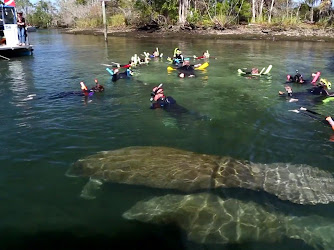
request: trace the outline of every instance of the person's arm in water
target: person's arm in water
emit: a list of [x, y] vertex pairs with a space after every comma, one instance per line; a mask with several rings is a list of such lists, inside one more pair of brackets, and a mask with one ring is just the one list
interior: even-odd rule
[[322, 91], [323, 95], [327, 96], [332, 97], [334, 96], [334, 93], [330, 93], [325, 89], [322, 90], [323, 92]]

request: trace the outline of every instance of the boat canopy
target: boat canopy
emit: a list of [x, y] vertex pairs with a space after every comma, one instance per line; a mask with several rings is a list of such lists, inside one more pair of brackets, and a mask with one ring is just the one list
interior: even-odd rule
[[15, 8], [10, 6], [8, 6], [0, 5], [0, 25], [9, 24], [16, 24], [16, 19]]

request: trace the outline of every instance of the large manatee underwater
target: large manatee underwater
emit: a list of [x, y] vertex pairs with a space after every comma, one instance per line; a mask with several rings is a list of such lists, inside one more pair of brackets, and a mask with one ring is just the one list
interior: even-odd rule
[[[334, 178], [330, 173], [304, 164], [296, 165], [285, 163], [264, 164], [238, 160], [225, 156], [217, 156], [197, 153], [173, 148], [163, 147], [139, 146], [135, 147], [129, 147], [111, 151], [104, 151], [80, 160], [74, 163], [67, 173], [68, 176], [79, 176], [90, 177], [94, 184], [104, 181], [127, 184], [143, 185], [155, 188], [172, 189], [179, 190], [186, 192], [224, 187], [231, 188], [243, 188], [253, 190], [262, 190], [274, 195], [283, 200], [287, 200], [299, 204], [325, 204], [334, 201]], [[92, 185], [88, 183], [83, 191], [83, 196]]]
[[127, 219], [157, 224], [176, 224], [186, 232], [189, 240], [201, 243], [225, 244], [230, 243], [241, 243], [253, 241], [268, 242], [277, 242], [285, 238], [298, 239], [317, 249], [333, 249], [334, 243], [334, 223], [320, 216], [308, 216], [300, 217], [285, 215], [278, 212], [272, 212], [253, 202], [245, 202], [234, 199], [223, 199], [215, 195], [207, 193], [198, 193], [200, 194], [180, 195], [167, 195], [159, 197], [155, 197], [147, 201], [141, 201], [124, 213], [123, 217]]

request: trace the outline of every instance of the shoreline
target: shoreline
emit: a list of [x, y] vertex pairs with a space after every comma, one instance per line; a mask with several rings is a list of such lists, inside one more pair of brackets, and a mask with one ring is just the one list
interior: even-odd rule
[[[210, 28], [204, 30], [202, 29], [191, 30], [185, 29], [177, 29], [169, 28], [171, 29], [145, 30], [140, 30], [136, 28], [128, 28], [114, 29], [108, 28], [108, 36], [132, 36], [141, 38], [142, 37], [157, 37], [155, 36], [170, 38], [183, 36], [187, 38], [200, 37], [220, 39], [243, 40], [260, 40], [283, 41], [302, 41], [325, 42], [334, 42], [334, 29], [325, 29], [313, 27], [314, 28], [292, 28], [286, 29], [274, 27], [272, 28], [265, 28], [258, 25], [248, 25], [246, 26], [241, 25], [222, 30], [217, 30]], [[104, 35], [103, 29], [79, 29], [67, 29], [62, 32], [69, 34], [78, 34], [102, 36]]]

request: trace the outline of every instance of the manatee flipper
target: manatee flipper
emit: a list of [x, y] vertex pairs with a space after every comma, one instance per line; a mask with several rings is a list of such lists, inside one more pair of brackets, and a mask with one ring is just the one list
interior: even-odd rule
[[104, 183], [101, 180], [90, 178], [88, 182], [86, 184], [81, 192], [81, 197], [87, 199], [95, 199], [96, 197], [96, 191], [100, 189], [100, 186]]

